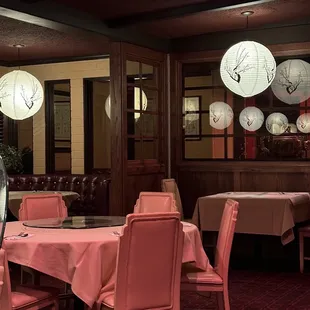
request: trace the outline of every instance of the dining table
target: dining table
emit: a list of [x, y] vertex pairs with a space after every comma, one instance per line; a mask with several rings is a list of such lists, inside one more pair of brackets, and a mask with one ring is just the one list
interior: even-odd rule
[[[125, 217], [84, 216], [80, 217], [59, 218], [40, 220], [10, 222], [6, 224], [5, 235], [3, 245], [9, 261], [32, 268], [70, 284], [73, 293], [91, 308], [96, 304], [100, 304], [103, 299], [113, 295], [116, 278], [116, 269], [118, 242], [125, 221]], [[198, 228], [193, 224], [182, 222], [185, 235], [182, 263], [191, 263], [200, 270], [206, 270], [211, 267], [203, 248]]]
[[67, 208], [69, 208], [72, 202], [81, 196], [78, 193], [70, 191], [9, 191], [9, 208], [12, 214], [18, 219], [19, 214], [19, 210], [22, 199], [24, 195], [31, 195], [54, 194], [56, 193], [61, 194]]
[[199, 227], [201, 231], [218, 231], [220, 226], [221, 219], [226, 200], [230, 198], [239, 202], [239, 209], [238, 220], [236, 226], [236, 233], [242, 233], [258, 235], [264, 235], [279, 236], [283, 245], [287, 244], [294, 239], [294, 233], [293, 229], [296, 223], [302, 223], [310, 220], [310, 194], [307, 192], [225, 192], [198, 198], [196, 204], [192, 220], [192, 222]]

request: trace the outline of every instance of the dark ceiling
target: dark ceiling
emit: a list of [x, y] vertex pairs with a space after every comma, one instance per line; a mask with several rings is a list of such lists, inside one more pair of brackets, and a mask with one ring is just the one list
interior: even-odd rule
[[246, 28], [246, 17], [241, 14], [243, 12], [249, 10], [254, 11], [253, 15], [249, 17], [249, 28], [255, 28], [275, 24], [281, 24], [295, 22], [299, 23], [303, 19], [310, 17], [310, 0], [276, 0], [278, 1], [268, 2], [256, 5], [215, 11], [206, 11], [183, 17], [158, 21], [147, 23], [143, 26], [146, 31], [152, 34], [168, 38], [185, 37], [213, 32], [238, 30]]
[[[1, 31], [0, 42], [0, 61], [3, 63], [13, 64], [17, 62], [22, 62], [37, 61], [41, 62], [51, 59], [65, 59], [89, 57], [108, 54], [108, 41], [105, 37], [87, 32], [78, 31], [80, 32], [70, 34], [24, 22], [18, 20], [0, 16], [0, 27]], [[20, 49], [19, 56], [17, 48], [12, 46], [16, 44], [21, 44], [25, 46]]]
[[[164, 38], [174, 38], [198, 35], [206, 33], [232, 30], [245, 29], [246, 25], [246, 18], [240, 13], [247, 10], [255, 11], [253, 15], [249, 18], [249, 27], [252, 28], [281, 23], [299, 22], [303, 19], [310, 17], [310, 0], [269, 0], [261, 1], [219, 0], [135, 0], [95, 0], [87, 2], [72, 0], [53, 0], [58, 3], [81, 10], [86, 11], [99, 18], [112, 28], [117, 28], [135, 26], [138, 30]], [[245, 4], [250, 2], [250, 6]]]
[[302, 42], [309, 42], [310, 20], [310, 0], [154, 0], [92, 0], [88, 1], [66, 0], [1, 0], [0, 7], [0, 61], [13, 62], [17, 60], [17, 51], [12, 46], [16, 44], [23, 44], [27, 47], [20, 50], [20, 60], [25, 62], [40, 60], [71, 58], [109, 54], [109, 40], [117, 40], [131, 43], [163, 51], [179, 51], [215, 49], [223, 49], [243, 37], [246, 26], [246, 18], [240, 13], [247, 10], [254, 11], [254, 15], [249, 17], [249, 28], [252, 40], [258, 40], [265, 44], [272, 44]]

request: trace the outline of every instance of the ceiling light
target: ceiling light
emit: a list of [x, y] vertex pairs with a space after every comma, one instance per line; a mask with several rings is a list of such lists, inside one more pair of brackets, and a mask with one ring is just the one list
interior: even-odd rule
[[13, 47], [18, 48], [22, 48], [26, 46], [22, 44], [21, 44], [14, 44]]
[[268, 48], [261, 44], [253, 41], [242, 41], [229, 48], [222, 58], [220, 68], [220, 72], [222, 80], [226, 87], [235, 93], [243, 97], [251, 97], [260, 93], [267, 89], [274, 79], [276, 71], [276, 63], [272, 54]]
[[310, 96], [310, 65], [309, 63], [299, 59], [292, 59], [283, 62], [277, 67], [276, 72], [275, 78], [271, 86], [273, 92], [276, 97], [283, 102], [290, 104], [298, 104], [307, 100]]
[[286, 116], [284, 114], [280, 113], [273, 113], [269, 115], [266, 120], [266, 128], [268, 131], [270, 133], [274, 135], [280, 135], [284, 133], [287, 129], [288, 125], [288, 120]]
[[310, 133], [310, 113], [304, 113], [299, 116], [296, 122], [296, 123], [298, 130], [302, 132], [303, 133]]
[[247, 16], [245, 17], [250, 16], [254, 14], [254, 11], [244, 11], [240, 13], [242, 14], [240, 15]]
[[2, 76], [0, 80], [0, 111], [7, 116], [13, 119], [18, 120], [22, 120], [30, 117], [37, 113], [41, 107], [43, 102], [44, 95], [43, 88], [41, 84], [36, 77], [25, 71], [19, 70], [15, 70]]
[[232, 122], [234, 115], [232, 108], [226, 103], [224, 102], [215, 102], [210, 105], [209, 109], [210, 113], [209, 112], [210, 122], [210, 126], [216, 129], [221, 130], [222, 130], [230, 126]]
[[[147, 107], [147, 97], [144, 91], [142, 91], [142, 107], [140, 107], [140, 88], [138, 87], [134, 87], [134, 110], [140, 110], [141, 108], [145, 111]], [[110, 95], [109, 95], [106, 100], [105, 105], [105, 110], [107, 115], [111, 120], [111, 99]], [[140, 118], [140, 114], [139, 112], [135, 112], [134, 115], [135, 120], [138, 120]]]
[[247, 107], [242, 110], [239, 116], [239, 121], [241, 125], [245, 130], [250, 131], [255, 131], [259, 129], [263, 125], [264, 119], [264, 115], [262, 111], [258, 108], [253, 106], [249, 107]]

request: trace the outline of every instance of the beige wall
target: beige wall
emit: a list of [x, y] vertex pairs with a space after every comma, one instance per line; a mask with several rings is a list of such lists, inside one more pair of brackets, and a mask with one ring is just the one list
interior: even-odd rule
[[93, 143], [94, 141], [93, 150], [93, 154], [94, 168], [103, 169], [107, 169], [111, 168], [111, 131], [110, 120], [107, 115], [105, 111], [105, 104], [106, 100], [109, 95], [109, 88], [110, 84], [106, 82], [93, 81]]
[[[77, 62], [59, 63], [41, 65], [25, 66], [20, 68], [32, 74], [39, 79], [43, 86], [45, 81], [52, 80], [58, 80], [69, 79], [71, 86], [71, 129], [72, 169], [72, 173], [84, 173], [84, 149], [83, 104], [83, 78], [105, 77], [109, 76], [109, 59], [104, 59], [100, 60], [82, 61]], [[32, 118], [33, 130], [33, 144], [34, 166], [34, 174], [45, 173], [45, 101], [38, 113]], [[9, 68], [2, 71], [0, 67], [0, 74], [3, 74], [17, 68]]]

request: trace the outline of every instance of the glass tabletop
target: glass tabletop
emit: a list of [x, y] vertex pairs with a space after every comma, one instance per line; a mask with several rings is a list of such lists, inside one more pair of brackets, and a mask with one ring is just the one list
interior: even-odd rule
[[23, 225], [28, 227], [39, 228], [64, 229], [87, 229], [104, 227], [121, 226], [125, 224], [126, 218], [119, 216], [72, 216], [74, 217], [58, 218], [41, 219], [35, 220], [31, 220], [23, 222]]

